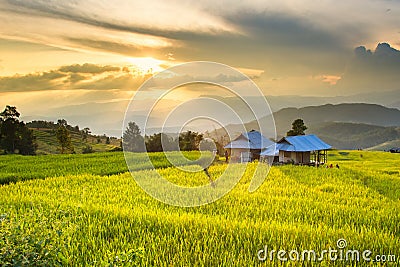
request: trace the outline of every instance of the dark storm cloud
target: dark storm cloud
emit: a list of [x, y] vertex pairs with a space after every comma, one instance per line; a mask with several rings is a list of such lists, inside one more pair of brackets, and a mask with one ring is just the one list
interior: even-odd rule
[[357, 47], [354, 51], [354, 55], [349, 63], [345, 73], [342, 78], [338, 83], [338, 89], [344, 90], [348, 90], [351, 88], [352, 92], [358, 91], [359, 92], [370, 91], [372, 90], [377, 91], [400, 90], [400, 77], [399, 73], [400, 67], [400, 51], [393, 48], [388, 43], [381, 43], [376, 47], [375, 51], [368, 50], [363, 46]]
[[257, 13], [253, 11], [227, 16], [226, 19], [241, 29], [244, 35], [224, 34], [212, 36], [179, 33], [174, 36], [184, 40], [185, 45], [177, 49], [171, 49], [177, 59], [205, 60], [222, 62], [226, 64], [236, 66], [240, 61], [240, 66], [251, 68], [267, 69], [271, 72], [283, 72], [287, 74], [299, 72], [299, 65], [304, 71], [323, 70], [330, 72], [337, 72], [342, 70], [346, 60], [351, 53], [352, 46], [344, 36], [343, 32], [334, 32], [323, 29], [303, 19], [292, 17], [282, 14], [277, 14], [265, 12]]
[[327, 51], [328, 50], [341, 48], [344, 44], [338, 33], [333, 33], [322, 29], [303, 18], [296, 17], [281, 13], [274, 13], [266, 11], [257, 13], [249, 11], [247, 12], [241, 12], [226, 18], [230, 21], [241, 27], [243, 31], [250, 34], [254, 40], [261, 42], [266, 46], [273, 46], [302, 47], [306, 49]]

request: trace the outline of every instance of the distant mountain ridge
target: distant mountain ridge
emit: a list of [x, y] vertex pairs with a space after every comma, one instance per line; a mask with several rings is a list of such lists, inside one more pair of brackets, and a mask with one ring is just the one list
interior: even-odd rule
[[328, 104], [320, 106], [314, 106], [299, 108], [284, 108], [273, 114], [277, 130], [277, 135], [284, 135], [291, 127], [291, 123], [297, 118], [301, 118], [304, 120], [305, 124], [309, 126], [326, 122], [337, 122], [358, 123], [382, 126], [400, 126], [400, 110], [393, 108], [389, 108], [375, 104], [354, 103], [350, 104], [346, 103], [336, 105]]
[[[382, 126], [400, 126], [400, 110], [395, 108], [389, 108], [375, 104], [355, 103], [336, 104], [327, 104], [319, 106], [312, 106], [300, 108], [284, 108], [272, 114], [275, 122], [276, 130], [278, 136], [283, 136], [291, 127], [291, 123], [296, 119], [301, 117], [307, 126], [319, 124], [327, 122], [337, 122], [358, 123]], [[258, 122], [252, 121], [245, 124], [247, 129], [258, 129]], [[262, 117], [260, 121], [264, 123], [271, 120], [270, 116]], [[230, 127], [236, 128], [234, 124], [229, 126]]]
[[387, 127], [355, 123], [333, 122], [329, 122], [327, 123], [323, 123], [316, 125], [310, 126], [307, 132], [315, 134], [336, 148], [343, 149], [366, 149], [370, 148], [376, 150], [387, 150], [400, 140], [400, 127]]

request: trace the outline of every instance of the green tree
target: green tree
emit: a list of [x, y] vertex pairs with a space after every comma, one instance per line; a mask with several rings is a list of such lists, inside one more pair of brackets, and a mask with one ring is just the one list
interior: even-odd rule
[[184, 132], [179, 135], [179, 147], [181, 151], [188, 151], [199, 150], [199, 145], [201, 141], [202, 139], [203, 141], [203, 135], [196, 132], [188, 131], [186, 132]]
[[94, 151], [92, 146], [88, 145], [87, 145], [82, 149], [82, 153], [85, 154], [93, 153]]
[[64, 126], [64, 127], [68, 126], [68, 124], [66, 120], [64, 119], [60, 119], [57, 121], [57, 125], [60, 126]]
[[292, 129], [287, 132], [287, 136], [292, 136], [305, 135], [305, 130], [307, 130], [307, 127], [305, 125], [303, 120], [301, 119], [296, 119], [292, 124]]
[[163, 133], [158, 133], [146, 138], [146, 150], [149, 152], [155, 152], [170, 151], [174, 150], [175, 146], [177, 150], [178, 149], [177, 145], [174, 144], [174, 142], [173, 138]]
[[67, 124], [65, 120], [58, 120], [58, 127], [56, 131], [56, 137], [61, 147], [61, 154], [63, 154], [68, 151], [72, 153], [74, 152], [74, 148], [71, 141], [71, 137], [69, 132], [66, 127]]
[[34, 120], [30, 122], [25, 123], [27, 124], [25, 125], [30, 128], [37, 128], [37, 129], [41, 128], [50, 129], [54, 129], [56, 128], [56, 124], [54, 122], [48, 121], [38, 120]]
[[82, 138], [83, 141], [87, 141], [87, 139], [89, 135], [91, 132], [89, 128], [87, 127], [85, 127], [85, 128], [81, 130], [81, 134]]
[[0, 133], [1, 139], [1, 147], [8, 153], [15, 153], [17, 147], [16, 145], [18, 140], [17, 131], [19, 126], [19, 122], [18, 117], [19, 119], [20, 113], [16, 109], [16, 107], [7, 105], [4, 111], [0, 113], [0, 117], [2, 118], [1, 125]]
[[18, 148], [20, 154], [25, 155], [35, 155], [37, 147], [36, 138], [34, 135], [32, 130], [27, 127], [24, 123], [25, 122], [19, 122], [19, 126], [18, 128], [17, 135], [21, 138], [18, 138], [17, 143], [17, 150]]
[[143, 136], [141, 136], [141, 132], [139, 126], [134, 122], [129, 122], [127, 127], [123, 135], [123, 142], [122, 140], [123, 149], [127, 151], [134, 152], [141, 152], [145, 151], [145, 144]]
[[34, 135], [32, 130], [27, 127], [24, 122], [20, 122], [19, 119], [20, 114], [14, 106], [9, 106], [7, 105], [4, 111], [0, 113], [0, 145], [6, 153], [15, 153], [17, 152], [24, 155], [31, 155], [35, 154], [37, 146]]

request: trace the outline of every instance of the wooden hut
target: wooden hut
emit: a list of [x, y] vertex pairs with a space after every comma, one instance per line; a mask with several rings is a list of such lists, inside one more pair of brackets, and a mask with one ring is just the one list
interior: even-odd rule
[[228, 150], [230, 155], [231, 161], [236, 162], [249, 162], [256, 159], [260, 159], [260, 154], [263, 149], [270, 146], [275, 144], [270, 140], [268, 139], [259, 132], [255, 130], [245, 133], [241, 134], [231, 142], [224, 147], [224, 148]]
[[327, 150], [331, 149], [330, 145], [324, 142], [315, 135], [311, 134], [312, 135], [308, 135], [292, 136], [284, 137], [277, 142], [276, 149], [279, 153], [279, 162], [286, 163], [290, 162], [296, 164], [314, 164], [318, 165], [327, 162]]

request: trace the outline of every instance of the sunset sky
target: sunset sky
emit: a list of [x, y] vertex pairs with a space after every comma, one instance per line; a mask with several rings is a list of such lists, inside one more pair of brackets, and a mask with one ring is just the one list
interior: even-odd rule
[[[310, 1], [133, 1], [126, 0], [110, 1], [0, 0], [0, 105], [12, 104], [17, 106], [25, 116], [46, 116], [46, 111], [53, 110], [52, 117], [64, 107], [89, 103], [114, 103], [129, 100], [135, 90], [152, 74], [174, 65], [190, 61], [215, 61], [237, 68], [252, 78], [265, 95], [335, 96], [382, 92], [400, 92], [400, 51], [400, 0]], [[122, 103], [118, 108], [111, 108], [116, 112], [125, 109]], [[201, 91], [211, 94], [213, 89]]]

